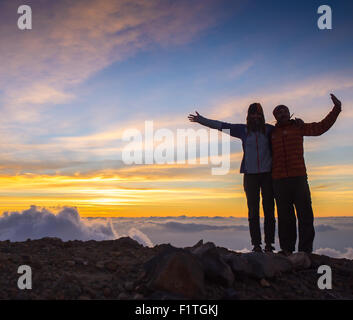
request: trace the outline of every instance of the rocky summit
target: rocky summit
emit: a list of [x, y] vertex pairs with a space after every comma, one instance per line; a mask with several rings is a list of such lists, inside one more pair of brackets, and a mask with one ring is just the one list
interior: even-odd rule
[[[54, 299], [65, 300], [78, 299], [82, 300], [97, 299], [150, 300], [191, 299], [223, 299], [227, 300], [266, 299], [353, 299], [353, 260], [336, 259], [320, 255], [299, 252], [287, 257], [274, 253], [239, 253], [217, 246], [210, 242], [204, 243], [201, 239], [194, 247], [176, 248], [169, 244], [156, 245], [152, 248], [143, 246], [131, 238], [124, 237], [116, 240], [106, 241], [63, 241], [57, 238], [45, 238], [20, 242], [0, 241], [0, 299]], [[331, 271], [332, 283], [328, 284], [328, 278], [319, 280], [329, 275], [319, 270], [321, 266], [328, 266]], [[320, 281], [327, 286], [323, 289], [318, 287]]]

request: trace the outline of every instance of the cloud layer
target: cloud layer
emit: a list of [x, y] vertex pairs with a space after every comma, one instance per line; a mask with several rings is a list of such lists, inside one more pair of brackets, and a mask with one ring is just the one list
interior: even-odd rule
[[[160, 217], [138, 218], [112, 218], [113, 224], [117, 226], [118, 230], [124, 231], [130, 229], [132, 225], [149, 237], [154, 244], [169, 243], [178, 247], [192, 246], [201, 239], [213, 242], [217, 245], [240, 252], [247, 252], [252, 250], [249, 232], [247, 218], [223, 217], [196, 217], [180, 216], [178, 217]], [[347, 217], [315, 218], [315, 225], [316, 234], [314, 242], [314, 253], [326, 255], [331, 257], [353, 259], [352, 255], [353, 249], [351, 245], [353, 241], [353, 218]], [[279, 250], [278, 236], [276, 230], [276, 237], [275, 248]], [[261, 219], [261, 228], [263, 236], [263, 219]]]
[[45, 237], [57, 237], [64, 241], [73, 240], [80, 240], [84, 241], [91, 240], [111, 240], [125, 236], [129, 236], [145, 246], [153, 246], [151, 240], [142, 232], [135, 228], [130, 228], [127, 233], [119, 235], [113, 225], [111, 219], [102, 219], [91, 221], [88, 219], [81, 219], [81, 218], [76, 208], [70, 207], [63, 208], [56, 214], [44, 208], [41, 209], [35, 206], [31, 206], [30, 208], [21, 212], [5, 212], [0, 218], [0, 240], [20, 241], [24, 241], [28, 239], [39, 239]]
[[31, 206], [31, 208], [22, 212], [5, 212], [0, 218], [0, 240], [23, 241], [27, 239], [38, 239], [44, 237], [58, 237], [65, 241], [70, 240], [105, 240], [118, 238], [118, 236], [109, 221], [89, 223], [82, 220], [75, 208], [63, 208], [57, 215], [46, 209], [40, 209], [35, 206]]
[[[58, 237], [65, 241], [72, 240], [110, 240], [125, 236], [129, 236], [145, 246], [152, 247], [157, 244], [169, 243], [177, 247], [191, 246], [201, 239], [212, 242], [235, 251], [246, 252], [252, 249], [249, 236], [248, 222], [246, 218], [223, 217], [190, 217], [186, 216], [172, 217], [110, 218], [81, 218], [76, 208], [71, 207], [57, 208], [58, 212], [54, 213], [48, 209], [31, 206], [30, 208], [21, 212], [5, 212], [0, 218], [0, 240], [23, 241], [29, 239], [38, 239], [44, 237]], [[315, 225], [317, 233], [314, 244], [314, 253], [326, 255], [337, 258], [353, 259], [353, 248], [350, 246], [353, 240], [353, 218], [317, 218]], [[279, 249], [277, 235], [275, 246]], [[260, 223], [263, 227], [263, 219]]]

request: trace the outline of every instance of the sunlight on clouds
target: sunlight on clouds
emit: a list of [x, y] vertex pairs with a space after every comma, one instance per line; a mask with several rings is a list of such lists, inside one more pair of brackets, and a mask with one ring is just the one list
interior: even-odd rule
[[[152, 44], [157, 45], [176, 45], [188, 42], [201, 31], [216, 23], [216, 14], [210, 14], [216, 5], [210, 0], [200, 2], [190, 3], [186, 1], [179, 1], [171, 5], [165, 1], [155, 0], [148, 1], [130, 0], [113, 1], [107, 0], [78, 0], [74, 2], [66, 0], [55, 2], [47, 0], [31, 4], [35, 17], [35, 28], [29, 33], [21, 33], [8, 20], [8, 16], [12, 16], [9, 12], [15, 12], [21, 1], [14, 0], [3, 4], [0, 18], [0, 41], [7, 44], [0, 47], [0, 54], [2, 58], [0, 69], [0, 84], [2, 88], [5, 100], [11, 100], [16, 108], [27, 103], [33, 104], [32, 109], [43, 103], [51, 104], [64, 103], [72, 95], [65, 92], [107, 66], [114, 62], [128, 58], [140, 50]], [[194, 19], [196, 13], [199, 19]], [[11, 108], [11, 102], [6, 108]], [[12, 81], [8, 82], [9, 77]]]
[[16, 92], [10, 92], [8, 98], [9, 102], [7, 103], [16, 105], [21, 104], [34, 104], [57, 103], [64, 103], [72, 99], [73, 97], [72, 95], [62, 92], [54, 88], [47, 85], [41, 84], [35, 84], [35, 85], [25, 88], [21, 90], [17, 90]]
[[[329, 112], [328, 106], [333, 106], [329, 94], [339, 90], [350, 92], [353, 87], [353, 79], [350, 77], [340, 77], [328, 74], [315, 79], [309, 79], [298, 82], [294, 82], [289, 85], [278, 86], [273, 88], [267, 88], [264, 90], [257, 90], [250, 94], [242, 95], [231, 97], [218, 101], [209, 111], [212, 116], [216, 116], [220, 119], [235, 118], [242, 119], [239, 123], [244, 123], [249, 105], [255, 101], [260, 102], [263, 107], [267, 122], [271, 123], [275, 121], [272, 112], [275, 106], [279, 104], [284, 104], [288, 106], [292, 112], [295, 107], [295, 113], [301, 112], [301, 115], [306, 122], [319, 121], [317, 111], [310, 107], [315, 99], [327, 96], [327, 104], [322, 106], [321, 114], [324, 115]], [[353, 114], [348, 108], [348, 115]], [[345, 101], [343, 99], [343, 109], [345, 105]], [[234, 122], [228, 119], [227, 122]]]
[[331, 177], [336, 178], [339, 176], [347, 177], [351, 175], [353, 179], [353, 165], [347, 164], [342, 164], [340, 165], [335, 165], [319, 166], [315, 166], [311, 168], [310, 169], [310, 176], [316, 178], [320, 178]]

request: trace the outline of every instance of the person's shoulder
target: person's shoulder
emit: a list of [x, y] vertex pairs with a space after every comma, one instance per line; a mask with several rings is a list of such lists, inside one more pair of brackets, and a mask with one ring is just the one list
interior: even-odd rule
[[229, 124], [231, 125], [227, 128], [230, 129], [230, 134], [231, 136], [243, 139], [246, 134], [247, 126], [246, 124]]
[[274, 131], [275, 127], [276, 126], [266, 123], [265, 122], [266, 133], [269, 134], [270, 134]]

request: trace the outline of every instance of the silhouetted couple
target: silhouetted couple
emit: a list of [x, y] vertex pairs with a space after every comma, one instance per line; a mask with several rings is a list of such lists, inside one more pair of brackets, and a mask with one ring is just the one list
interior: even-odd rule
[[297, 233], [295, 209], [297, 213], [299, 237], [298, 250], [309, 253], [313, 252], [313, 244], [315, 233], [313, 212], [311, 202], [311, 198], [304, 159], [303, 136], [318, 136], [324, 133], [333, 125], [341, 111], [341, 103], [332, 93], [331, 96], [334, 106], [330, 113], [321, 122], [305, 123], [300, 119], [292, 120], [287, 106], [279, 105], [272, 111], [277, 122], [275, 126], [266, 123], [262, 107], [259, 103], [254, 103], [249, 106], [246, 124], [234, 124], [208, 119], [202, 116], [197, 111], [195, 115], [190, 114], [188, 118], [192, 122], [197, 122], [208, 127], [219, 130], [228, 129], [230, 135], [242, 140], [243, 154], [240, 171], [244, 175], [243, 180], [244, 190], [246, 194], [248, 209], [249, 226], [252, 245], [255, 252], [262, 252], [260, 222], [260, 192], [261, 192], [264, 215], [265, 252], [271, 252], [275, 249], [272, 245], [275, 241], [275, 228], [274, 199], [276, 200], [278, 220], [278, 231], [281, 254], [290, 255], [295, 249]]

